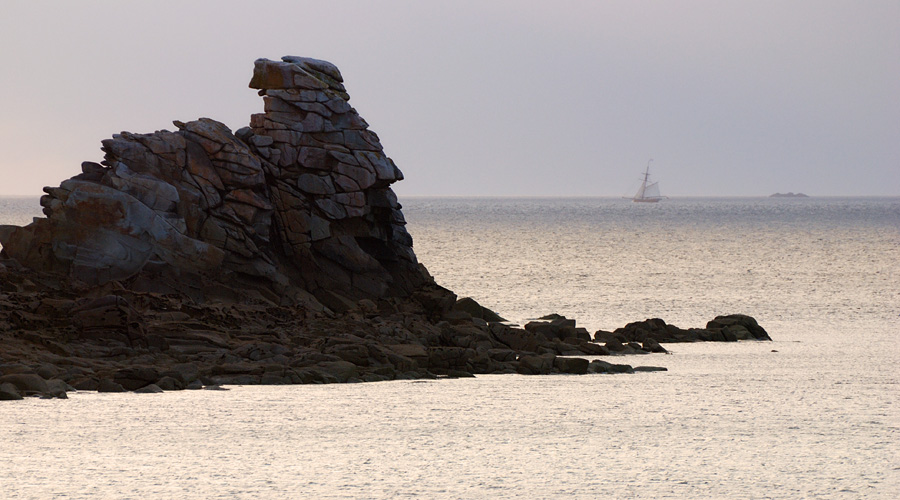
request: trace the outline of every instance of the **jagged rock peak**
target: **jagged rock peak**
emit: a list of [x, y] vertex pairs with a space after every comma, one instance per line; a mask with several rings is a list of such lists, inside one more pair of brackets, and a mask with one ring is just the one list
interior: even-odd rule
[[329, 89], [344, 92], [342, 75], [337, 67], [329, 62], [311, 58], [292, 56], [284, 56], [280, 62], [262, 58], [255, 61], [254, 74], [249, 86], [256, 89], [295, 89], [318, 90]]
[[4, 254], [31, 268], [64, 273], [91, 286], [117, 280], [134, 289], [173, 290], [203, 299], [211, 296], [209, 290], [230, 287], [234, 295], [252, 295], [278, 302], [318, 301], [332, 308], [342, 309], [361, 299], [408, 294], [429, 279], [418, 266], [398, 199], [389, 186], [404, 176], [384, 151], [377, 135], [350, 105], [339, 69], [327, 61], [290, 56], [278, 61], [257, 59], [250, 85], [264, 97], [264, 112], [250, 116], [250, 125], [233, 132], [223, 124], [208, 118], [174, 123], [179, 130], [140, 134], [123, 132], [103, 141], [104, 161], [82, 163], [82, 173], [49, 189], [41, 200], [46, 217], [24, 227], [0, 226], [0, 240]]

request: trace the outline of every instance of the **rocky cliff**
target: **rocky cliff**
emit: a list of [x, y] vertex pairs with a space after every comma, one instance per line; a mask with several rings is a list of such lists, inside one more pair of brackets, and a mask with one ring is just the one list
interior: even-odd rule
[[[79, 174], [46, 191], [41, 200], [45, 217], [25, 227], [0, 226], [0, 399], [15, 399], [25, 395], [64, 397], [68, 389], [151, 392], [226, 384], [278, 384], [370, 381], [486, 373], [630, 373], [632, 367], [570, 356], [611, 354], [572, 320], [553, 315], [520, 328], [506, 324], [494, 313], [435, 284], [416, 259], [398, 199], [389, 186], [403, 177], [367, 124], [351, 106], [339, 70], [329, 62], [289, 56], [280, 61], [256, 60], [250, 85], [264, 98], [264, 112], [251, 116], [250, 125], [232, 133], [225, 125], [207, 118], [175, 124], [178, 130], [141, 134], [122, 132], [103, 142], [104, 161], [83, 163]], [[618, 335], [607, 342], [619, 352], [642, 353], [661, 350], [641, 328], [632, 335]], [[708, 335], [719, 340], [734, 340], [736, 335]]]
[[301, 304], [345, 310], [363, 298], [407, 295], [426, 280], [416, 261], [400, 207], [390, 185], [403, 177], [399, 169], [385, 154], [377, 136], [351, 106], [338, 69], [327, 61], [287, 56], [281, 61], [257, 60], [250, 85], [264, 98], [264, 113], [251, 115], [250, 126], [233, 133], [223, 124], [207, 118], [175, 125], [179, 130], [142, 134], [120, 133], [103, 142], [103, 163], [83, 162], [82, 173], [47, 191], [41, 202], [46, 218], [25, 227], [0, 227], [0, 240], [7, 255], [30, 268], [56, 271], [91, 286], [124, 279], [134, 291], [176, 291], [201, 300], [226, 296], [257, 296], [282, 305]]

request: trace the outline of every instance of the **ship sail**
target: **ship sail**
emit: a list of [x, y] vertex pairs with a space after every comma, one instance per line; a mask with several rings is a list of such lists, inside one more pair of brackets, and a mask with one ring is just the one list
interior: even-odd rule
[[658, 186], [658, 182], [653, 182], [652, 184], [648, 184], [645, 188], [643, 193], [643, 197], [648, 198], [661, 198], [660, 191]]
[[667, 197], [662, 196], [659, 189], [658, 182], [650, 182], [649, 173], [649, 166], [653, 159], [649, 160], [639, 189], [632, 199], [633, 202], [651, 202], [655, 203]]

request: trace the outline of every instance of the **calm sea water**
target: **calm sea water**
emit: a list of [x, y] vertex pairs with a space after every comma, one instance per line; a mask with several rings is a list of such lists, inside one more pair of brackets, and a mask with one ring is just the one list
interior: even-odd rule
[[[30, 400], [0, 404], [0, 496], [14, 498], [394, 498], [892, 498], [900, 492], [900, 199], [674, 199], [652, 206], [611, 199], [461, 199], [406, 198], [403, 202], [418, 256], [440, 283], [462, 295], [470, 295], [513, 321], [558, 311], [587, 327], [609, 329], [651, 316], [682, 326], [701, 326], [717, 314], [737, 312], [754, 315], [775, 339], [773, 343], [670, 344], [671, 354], [625, 358], [623, 362], [666, 366], [670, 371], [627, 375], [529, 377], [509, 375], [469, 379], [324, 386], [236, 387], [227, 392], [193, 391], [158, 395], [71, 393], [69, 400]], [[36, 199], [0, 199], [0, 223], [26, 223], [40, 211]]]

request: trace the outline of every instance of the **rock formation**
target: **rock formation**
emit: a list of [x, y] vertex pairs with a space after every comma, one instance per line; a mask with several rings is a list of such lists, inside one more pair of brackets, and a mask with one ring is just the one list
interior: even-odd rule
[[643, 343], [642, 349], [652, 352], [660, 352], [656, 346], [660, 343], [694, 342], [701, 341], [722, 341], [726, 342], [742, 340], [772, 340], [766, 331], [761, 327], [754, 318], [746, 315], [734, 314], [733, 315], [719, 316], [708, 322], [705, 328], [695, 328], [683, 329], [670, 324], [659, 318], [648, 319], [644, 321], [630, 323], [612, 332], [597, 331], [594, 337], [596, 341], [619, 343], [628, 342]]
[[177, 291], [201, 300], [220, 296], [226, 283], [229, 295], [260, 296], [282, 305], [319, 303], [336, 310], [346, 310], [359, 299], [406, 295], [426, 281], [417, 264], [403, 216], [390, 184], [403, 178], [399, 169], [385, 154], [377, 136], [351, 106], [338, 69], [330, 63], [309, 58], [286, 57], [280, 62], [258, 59], [250, 85], [263, 96], [265, 112], [251, 116], [250, 126], [233, 133], [223, 124], [207, 118], [175, 124], [178, 130], [141, 134], [122, 132], [103, 142], [104, 162], [82, 164], [82, 173], [47, 191], [41, 202], [46, 218], [25, 227], [0, 227], [0, 240], [7, 255], [30, 268], [57, 271], [90, 286], [131, 279], [130, 290]]
[[610, 354], [610, 349], [590, 341], [587, 331], [562, 316], [550, 316], [519, 329], [471, 299], [461, 299], [438, 285], [417, 262], [398, 199], [389, 186], [404, 177], [350, 103], [340, 72], [330, 62], [287, 56], [280, 61], [257, 60], [250, 84], [264, 99], [264, 112], [251, 116], [250, 125], [232, 133], [225, 125], [207, 118], [175, 125], [178, 130], [141, 134], [122, 132], [103, 142], [104, 161], [83, 163], [79, 174], [46, 191], [41, 200], [45, 216], [24, 227], [0, 226], [0, 400], [25, 396], [64, 397], [67, 390], [155, 392], [227, 384], [278, 384], [368, 381], [491, 373], [629, 373], [632, 367], [570, 357]]

